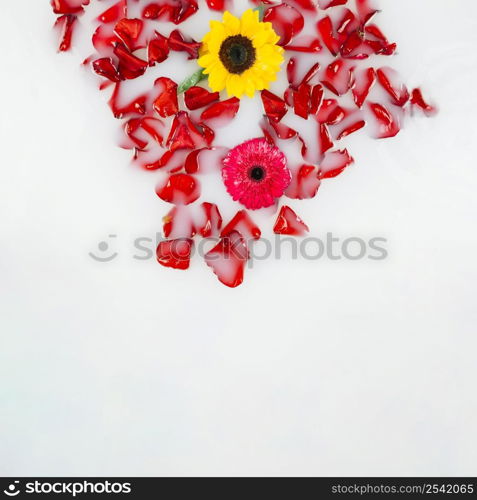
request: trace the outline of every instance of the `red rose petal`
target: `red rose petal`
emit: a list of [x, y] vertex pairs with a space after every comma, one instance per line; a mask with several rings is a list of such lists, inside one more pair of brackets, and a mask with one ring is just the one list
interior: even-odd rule
[[212, 203], [205, 202], [201, 204], [201, 213], [200, 220], [197, 226], [198, 232], [205, 238], [206, 238], [218, 235], [220, 230], [222, 226], [222, 217], [217, 206]]
[[199, 173], [207, 173], [213, 171], [220, 172], [222, 168], [222, 162], [228, 152], [228, 149], [223, 147], [206, 147], [193, 151], [187, 155], [184, 166], [186, 172], [190, 174]]
[[165, 237], [170, 239], [187, 238], [191, 238], [196, 234], [196, 230], [191, 210], [189, 206], [179, 205], [173, 208], [163, 219], [163, 232]]
[[412, 105], [419, 108], [428, 116], [430, 116], [437, 113], [437, 108], [427, 103], [424, 99], [421, 89], [416, 88], [412, 90], [410, 101]]
[[123, 99], [121, 95], [121, 83], [116, 83], [112, 96], [109, 102], [111, 108], [115, 117], [119, 119], [131, 116], [139, 115], [143, 115], [146, 113], [147, 101], [147, 95], [140, 95], [130, 101], [126, 102], [122, 104]]
[[301, 117], [307, 119], [310, 112], [311, 102], [311, 86], [305, 83], [299, 85], [298, 89], [293, 91], [294, 111], [296, 115]]
[[368, 107], [372, 112], [377, 122], [378, 128], [377, 126], [376, 138], [388, 138], [396, 136], [400, 130], [400, 125], [398, 116], [394, 116], [391, 111], [384, 106], [378, 103], [368, 103]]
[[184, 36], [179, 30], [175, 30], [170, 33], [169, 39], [169, 46], [170, 50], [177, 51], [181, 51], [185, 52], [189, 55], [189, 59], [198, 59], [198, 53], [201, 43], [194, 40], [190, 37]]
[[154, 20], [159, 19], [177, 24], [181, 23], [197, 12], [198, 8], [198, 4], [196, 0], [164, 0], [162, 1], [156, 1], [145, 6], [142, 12], [142, 17], [146, 19], [150, 19]]
[[321, 83], [334, 93], [339, 96], [346, 94], [354, 85], [354, 77], [352, 67], [349, 62], [342, 59], [338, 59], [333, 62], [327, 67], [322, 79]]
[[130, 19], [124, 18], [119, 21], [116, 25], [114, 29], [115, 33], [131, 52], [138, 48], [137, 43], [142, 32], [144, 23], [141, 19]]
[[261, 96], [265, 112], [265, 113], [269, 119], [278, 122], [283, 118], [287, 112], [287, 106], [284, 100], [279, 97], [266, 89], [261, 92]]
[[58, 18], [55, 24], [55, 28], [60, 29], [60, 42], [58, 50], [61, 52], [65, 52], [70, 50], [72, 42], [72, 38], [75, 26], [78, 19], [76, 15], [69, 14], [65, 14]]
[[51, 0], [50, 2], [52, 7], [55, 14], [77, 14], [83, 12], [85, 6], [89, 4], [90, 0]]
[[265, 12], [263, 21], [272, 23], [274, 30], [280, 38], [279, 45], [287, 45], [295, 36], [301, 32], [304, 26], [304, 19], [302, 14], [298, 10], [291, 6], [284, 3], [268, 8]]
[[127, 0], [121, 0], [113, 5], [105, 11], [99, 16], [98, 16], [97, 20], [102, 23], [107, 24], [113, 23], [119, 21], [119, 19], [123, 18], [127, 16]]
[[273, 229], [275, 234], [280, 234], [298, 236], [302, 236], [306, 233], [309, 232], [309, 228], [307, 226], [297, 215], [290, 207], [286, 206], [282, 206], [276, 221]]
[[166, 77], [159, 77], [154, 83], [155, 92], [158, 92], [158, 96], [154, 99], [153, 106], [154, 110], [162, 117], [166, 117], [177, 114], [179, 110], [177, 95], [177, 83]]
[[102, 58], [94, 61], [92, 64], [93, 69], [97, 74], [106, 78], [113, 82], [119, 82], [122, 78], [114, 64], [111, 58]]
[[179, 205], [187, 205], [197, 200], [200, 195], [200, 186], [197, 180], [191, 175], [178, 173], [180, 174], [173, 174], [156, 188], [156, 193], [162, 200]]
[[220, 281], [227, 286], [233, 288], [239, 286], [243, 281], [245, 265], [249, 257], [248, 248], [242, 236], [237, 231], [232, 231], [229, 235], [222, 237], [216, 246], [205, 255], [205, 260], [207, 264], [214, 272]]
[[292, 51], [310, 53], [316, 53], [321, 51], [322, 47], [319, 39], [311, 35], [303, 35], [294, 39], [293, 43], [289, 44], [284, 47], [287, 51]]
[[238, 112], [240, 105], [240, 99], [233, 97], [224, 101], [218, 102], [211, 105], [202, 112], [200, 120], [216, 127], [224, 126], [232, 120]]
[[193, 86], [188, 89], [184, 94], [184, 98], [185, 104], [189, 110], [194, 110], [199, 109], [208, 105], [220, 99], [220, 94], [217, 92], [210, 92], [204, 88], [197, 86]]
[[355, 85], [352, 91], [355, 104], [360, 108], [362, 107], [370, 91], [376, 80], [376, 71], [372, 68], [367, 68], [359, 71], [355, 71]]
[[259, 228], [253, 221], [245, 210], [242, 210], [237, 212], [237, 213], [227, 225], [223, 229], [221, 233], [221, 237], [227, 236], [236, 230], [245, 240], [254, 239], [259, 239], [261, 236], [261, 232]]
[[400, 81], [399, 74], [394, 69], [385, 67], [377, 70], [377, 74], [378, 80], [381, 85], [391, 97], [393, 104], [402, 107], [407, 103], [410, 97], [407, 87]]
[[148, 66], [148, 62], [137, 57], [129, 51], [125, 45], [118, 43], [114, 48], [114, 53], [117, 57], [119, 62], [118, 65], [118, 71], [123, 79], [136, 79], [144, 74]]
[[169, 46], [168, 39], [164, 36], [156, 31], [153, 39], [149, 41], [148, 48], [148, 58], [149, 66], [154, 66], [155, 63], [160, 63], [166, 60], [169, 54]]
[[321, 182], [318, 176], [318, 169], [316, 166], [308, 165], [302, 165], [293, 173], [291, 182], [285, 193], [288, 198], [297, 199], [310, 199], [316, 196]]
[[210, 9], [212, 10], [221, 11], [225, 10], [226, 7], [225, 6], [226, 1], [224, 0], [207, 0], [207, 4]]
[[203, 131], [193, 123], [187, 112], [181, 111], [174, 118], [168, 138], [165, 145], [173, 152], [179, 149], [200, 149], [209, 146]]
[[331, 7], [333, 7], [346, 4], [348, 0], [318, 0], [318, 4], [320, 8], [320, 9], [325, 10]]
[[330, 178], [338, 176], [343, 170], [354, 162], [353, 158], [351, 157], [346, 149], [339, 151], [328, 152], [325, 156], [319, 167], [319, 178], [322, 179]]
[[163, 266], [181, 270], [189, 269], [191, 253], [193, 248], [193, 240], [186, 238], [172, 240], [163, 241], [157, 246], [156, 254], [158, 262]]

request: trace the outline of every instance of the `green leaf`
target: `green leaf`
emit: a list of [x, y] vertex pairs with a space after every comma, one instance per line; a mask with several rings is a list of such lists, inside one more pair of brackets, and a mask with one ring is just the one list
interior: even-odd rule
[[262, 21], [263, 21], [264, 13], [266, 7], [265, 4], [261, 3], [254, 9], [252, 10], [257, 11], [258, 11], [259, 15], [259, 20]]
[[208, 77], [204, 73], [204, 69], [201, 68], [195, 72], [187, 78], [178, 86], [178, 91], [177, 89], [178, 94], [182, 93], [189, 89], [190, 87], [194, 86], [202, 80]]

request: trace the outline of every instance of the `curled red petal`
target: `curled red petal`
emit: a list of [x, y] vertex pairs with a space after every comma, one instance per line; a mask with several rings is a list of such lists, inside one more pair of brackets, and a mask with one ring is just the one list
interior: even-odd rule
[[146, 19], [150, 19], [154, 20], [159, 19], [177, 24], [181, 23], [197, 12], [198, 8], [197, 0], [163, 0], [150, 3], [143, 8], [142, 17]]
[[283, 118], [287, 112], [287, 106], [284, 100], [279, 97], [266, 89], [261, 92], [261, 96], [266, 116], [271, 120], [278, 122]]
[[238, 232], [234, 231], [224, 237], [222, 237], [215, 247], [210, 250], [205, 256], [205, 260], [207, 264], [214, 272], [220, 281], [227, 286], [233, 288], [237, 287], [243, 282], [245, 265], [249, 257], [248, 248], [244, 239]]
[[230, 122], [238, 112], [240, 104], [240, 100], [235, 97], [230, 98], [230, 99], [212, 104], [203, 111], [200, 118], [202, 122], [211, 122], [215, 126], [223, 126]]
[[189, 269], [191, 253], [193, 248], [193, 240], [186, 238], [180, 238], [182, 239], [168, 240], [160, 242], [156, 251], [157, 260], [162, 266], [182, 270]]
[[321, 182], [318, 176], [318, 167], [311, 165], [302, 165], [293, 173], [291, 182], [285, 193], [288, 198], [297, 199], [309, 199], [315, 197], [318, 191]]
[[148, 66], [148, 62], [139, 58], [130, 52], [125, 45], [118, 43], [114, 48], [114, 53], [118, 59], [118, 71], [123, 79], [136, 79], [144, 74]]
[[74, 30], [76, 24], [78, 19], [76, 15], [70, 14], [65, 14], [58, 18], [55, 24], [55, 28], [60, 29], [60, 43], [58, 49], [60, 52], [64, 52], [69, 51], [71, 47]]
[[309, 53], [317, 53], [321, 51], [322, 47], [319, 39], [311, 35], [301, 35], [303, 36], [296, 37], [293, 42], [283, 47], [288, 51], [302, 52]]
[[307, 119], [309, 115], [311, 106], [311, 86], [305, 83], [301, 83], [297, 89], [293, 91], [294, 111], [296, 115], [301, 117]]
[[222, 226], [222, 217], [218, 208], [216, 204], [205, 202], [201, 204], [201, 213], [200, 218], [197, 229], [200, 235], [206, 238], [216, 236], [219, 232]]
[[131, 52], [139, 48], [137, 45], [138, 41], [143, 29], [144, 25], [143, 21], [140, 19], [134, 19], [122, 18], [116, 25], [114, 29], [115, 33], [118, 37]]
[[410, 95], [407, 88], [400, 80], [399, 74], [394, 69], [385, 67], [377, 70], [377, 76], [378, 80], [381, 85], [391, 97], [393, 104], [402, 107], [408, 102]]
[[376, 80], [376, 71], [372, 68], [367, 68], [360, 71], [355, 71], [355, 84], [352, 91], [353, 95], [354, 101], [357, 107], [361, 108], [363, 105], [368, 95]]
[[173, 30], [169, 37], [169, 46], [170, 50], [177, 51], [182, 51], [187, 53], [190, 59], [198, 59], [198, 53], [201, 43], [196, 41], [190, 37], [184, 35], [178, 30]]
[[197, 232], [190, 206], [179, 205], [172, 208], [167, 215], [163, 217], [163, 232], [165, 237], [169, 239], [188, 238], [192, 238]]
[[321, 83], [334, 93], [339, 96], [346, 94], [354, 85], [354, 80], [353, 69], [349, 62], [342, 59], [337, 59], [328, 66], [322, 78]]
[[194, 110], [199, 109], [219, 100], [220, 96], [219, 92], [210, 92], [204, 88], [197, 86], [193, 86], [188, 89], [184, 94], [184, 98], [185, 104], [189, 110]]
[[421, 109], [425, 114], [429, 116], [437, 113], [437, 108], [434, 106], [427, 103], [423, 97], [421, 89], [417, 88], [412, 90], [410, 101], [412, 105]]
[[377, 103], [368, 103], [368, 106], [376, 120], [378, 126], [377, 127], [376, 138], [388, 138], [396, 136], [400, 130], [400, 125], [398, 116], [394, 116], [389, 109], [387, 109], [384, 105]]
[[318, 4], [320, 8], [321, 9], [325, 10], [332, 7], [336, 7], [337, 6], [346, 4], [349, 0], [318, 0]]
[[319, 167], [319, 178], [322, 179], [330, 178], [338, 176], [343, 170], [354, 162], [353, 158], [351, 157], [346, 149], [339, 151], [328, 152], [325, 156]]
[[122, 80], [122, 78], [114, 64], [111, 58], [102, 58], [94, 61], [92, 64], [93, 69], [97, 74], [106, 78], [113, 82], [118, 82]]
[[160, 63], [166, 60], [169, 54], [169, 47], [168, 38], [164, 36], [156, 31], [153, 39], [150, 40], [148, 46], [148, 61], [150, 66], [152, 66], [156, 63]]
[[89, 4], [90, 0], [51, 0], [50, 2], [52, 7], [55, 14], [78, 14], [84, 12], [84, 6]]
[[155, 90], [158, 94], [153, 103], [153, 109], [162, 117], [166, 117], [177, 114], [179, 110], [177, 95], [177, 84], [169, 78], [165, 77], [160, 77], [155, 81], [154, 86]]
[[109, 103], [115, 117], [119, 119], [126, 117], [138, 115], [143, 115], [146, 113], [147, 103], [147, 95], [140, 95], [129, 101], [122, 103], [121, 90], [121, 83], [117, 83], [115, 87]]
[[277, 218], [273, 229], [275, 234], [280, 234], [298, 236], [303, 236], [307, 232], [309, 232], [309, 228], [302, 220], [290, 207], [285, 205], [286, 206], [282, 206]]
[[121, 0], [110, 7], [98, 16], [97, 20], [102, 23], [107, 24], [118, 22], [122, 18], [127, 17], [127, 0]]
[[297, 35], [303, 30], [304, 24], [304, 19], [302, 14], [296, 9], [290, 5], [284, 3], [270, 7], [266, 10], [264, 16], [263, 21], [272, 23], [274, 30], [280, 38], [279, 45], [286, 45]]
[[258, 226], [254, 222], [245, 210], [242, 210], [237, 212], [235, 216], [231, 220], [223, 229], [221, 233], [221, 237], [228, 236], [233, 232], [237, 232], [246, 240], [255, 239], [259, 239], [261, 236], [261, 232]]
[[179, 173], [180, 174], [174, 174], [168, 177], [167, 180], [159, 185], [156, 190], [156, 194], [163, 200], [167, 202], [179, 205], [187, 205], [197, 200], [200, 195], [200, 186], [197, 180], [191, 175]]
[[190, 150], [203, 148], [209, 145], [208, 142], [208, 137], [205, 133], [204, 128], [197, 125], [193, 122], [187, 112], [181, 111], [174, 117], [169, 135], [166, 142], [166, 146], [173, 152], [180, 149], [190, 149]]

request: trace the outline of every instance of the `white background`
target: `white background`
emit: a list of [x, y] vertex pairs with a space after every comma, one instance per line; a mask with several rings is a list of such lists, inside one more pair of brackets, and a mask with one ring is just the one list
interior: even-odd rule
[[[412, 86], [418, 84], [440, 105], [440, 114], [432, 119], [416, 117], [397, 138], [379, 142], [360, 135], [351, 146], [357, 164], [323, 187], [316, 199], [292, 205], [310, 226], [312, 236], [323, 238], [328, 230], [339, 238], [385, 236], [390, 257], [384, 262], [274, 259], [256, 262], [242, 287], [233, 290], [223, 287], [199, 258], [186, 273], [164, 269], [154, 261], [133, 260], [132, 239], [157, 232], [166, 207], [154, 194], [151, 174], [129, 167], [129, 153], [116, 147], [116, 121], [80, 64], [80, 54], [57, 55], [50, 28], [54, 18], [46, 1], [0, 2], [0, 147], [0, 295], [0, 474], [7, 475], [477, 475], [476, 251], [475, 218], [476, 214], [477, 4], [474, 0], [383, 0], [379, 23], [400, 48], [392, 63]], [[96, 263], [87, 254], [111, 233], [119, 235], [111, 244], [120, 255], [109, 264]]]

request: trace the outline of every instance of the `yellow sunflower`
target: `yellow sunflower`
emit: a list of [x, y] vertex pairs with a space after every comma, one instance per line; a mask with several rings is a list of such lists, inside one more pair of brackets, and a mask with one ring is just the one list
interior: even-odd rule
[[210, 31], [203, 37], [198, 64], [204, 68], [204, 74], [208, 76], [209, 86], [216, 92], [226, 89], [228, 94], [240, 98], [244, 94], [253, 97], [255, 91], [268, 88], [270, 82], [274, 81], [284, 59], [282, 47], [278, 46], [279, 37], [273, 29], [271, 23], [259, 21], [259, 12], [250, 9], [245, 11], [240, 19], [226, 11], [223, 16], [223, 21], [210, 21]]

